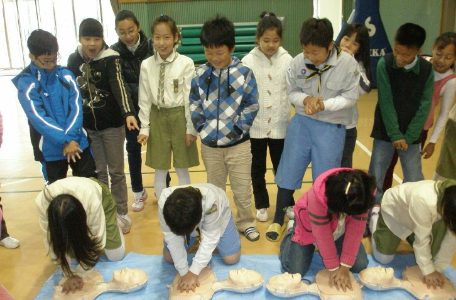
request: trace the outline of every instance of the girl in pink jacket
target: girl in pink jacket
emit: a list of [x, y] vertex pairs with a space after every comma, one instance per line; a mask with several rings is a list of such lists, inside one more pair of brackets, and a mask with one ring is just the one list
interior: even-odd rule
[[302, 196], [296, 204], [294, 210], [296, 218], [294, 226], [287, 234], [282, 242], [280, 249], [280, 258], [283, 269], [291, 274], [300, 273], [303, 277], [309, 269], [316, 245], [318, 248], [325, 267], [331, 272], [330, 285], [334, 284], [337, 288], [352, 289], [348, 270], [358, 272], [366, 268], [368, 263], [367, 255], [361, 242], [366, 223], [368, 210], [374, 206], [375, 179], [363, 171], [346, 168], [335, 168], [322, 173], [308, 192]]

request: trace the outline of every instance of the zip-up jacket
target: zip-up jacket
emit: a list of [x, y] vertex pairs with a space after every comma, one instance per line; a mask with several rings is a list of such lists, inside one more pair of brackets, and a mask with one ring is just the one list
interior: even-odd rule
[[211, 147], [223, 147], [232, 146], [238, 143], [249, 139], [249, 130], [259, 109], [257, 84], [252, 70], [245, 66], [236, 57], [232, 57], [232, 61], [231, 65], [223, 69], [216, 69], [209, 63], [204, 64], [197, 69], [191, 85], [190, 98], [190, 105], [191, 117], [194, 127], [200, 134], [202, 143]]
[[82, 100], [78, 86], [72, 73], [63, 67], [57, 66], [50, 72], [44, 69], [38, 68], [33, 61], [31, 64], [12, 80], [13, 84], [17, 87], [19, 100], [24, 111], [31, 124], [41, 135], [39, 144], [45, 160], [50, 161], [64, 160], [63, 149], [66, 144], [72, 141], [77, 142], [82, 150], [85, 150], [89, 145], [86, 134], [83, 130]]
[[114, 51], [118, 52], [121, 58], [122, 73], [124, 78], [125, 83], [129, 88], [131, 93], [131, 97], [137, 113], [139, 112], [138, 99], [138, 85], [141, 65], [142, 61], [146, 59], [154, 54], [154, 49], [153, 44], [151, 39], [148, 39], [141, 29], [139, 33], [140, 38], [140, 42], [136, 50], [132, 53], [123, 42], [119, 41], [111, 46]]
[[81, 94], [83, 99], [84, 128], [95, 130], [103, 130], [109, 128], [115, 128], [124, 125], [126, 116], [135, 116], [135, 110], [130, 96], [130, 92], [123, 79], [119, 54], [105, 45], [95, 58], [88, 63], [83, 60], [82, 46], [80, 44], [75, 52], [68, 57], [68, 69], [74, 73], [81, 90]]
[[[339, 267], [340, 262], [349, 266], [353, 266], [357, 256], [359, 246], [362, 240], [367, 218], [367, 212], [360, 215], [345, 215], [345, 221], [341, 224], [342, 218], [338, 219], [335, 213], [330, 220], [328, 216], [328, 209], [326, 193], [326, 181], [329, 176], [334, 175], [342, 171], [349, 171], [354, 169], [344, 168], [335, 168], [327, 171], [318, 176], [310, 190], [301, 197], [296, 204], [294, 210], [296, 217], [296, 222], [295, 233], [291, 240], [303, 246], [316, 243], [319, 249], [324, 264], [327, 269], [333, 269]], [[339, 259], [334, 241], [341, 236], [340, 226], [342, 226], [345, 232], [342, 251]]]

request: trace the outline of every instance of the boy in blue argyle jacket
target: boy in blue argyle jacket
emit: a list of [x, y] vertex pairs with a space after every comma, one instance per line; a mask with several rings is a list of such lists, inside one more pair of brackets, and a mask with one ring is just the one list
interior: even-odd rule
[[201, 155], [207, 171], [208, 183], [211, 183], [224, 190], [228, 173], [230, 178], [231, 188], [234, 194], [234, 201], [237, 207], [237, 213], [235, 219], [236, 228], [245, 235], [248, 240], [255, 241], [259, 239], [259, 235], [251, 207], [251, 157], [249, 130], [259, 109], [257, 85], [252, 70], [242, 64], [238, 58], [231, 56], [235, 46], [234, 24], [226, 18], [218, 16], [214, 19], [206, 22], [203, 26], [200, 37], [208, 62], [197, 69], [191, 85], [190, 100], [190, 108], [192, 121], [201, 138]]

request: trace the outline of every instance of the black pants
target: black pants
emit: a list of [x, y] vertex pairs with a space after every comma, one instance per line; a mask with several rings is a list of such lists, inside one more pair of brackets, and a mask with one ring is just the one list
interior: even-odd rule
[[[6, 223], [4, 217], [4, 213], [3, 216], [1, 220], [1, 231], [0, 240], [4, 240], [2, 239], [9, 237], [9, 235], [7, 231]], [[0, 208], [3, 212], [3, 208], [1, 204], [0, 203]], [[0, 200], [1, 202], [1, 197]]]
[[73, 176], [84, 177], [92, 177], [97, 178], [96, 168], [94, 159], [89, 146], [80, 154], [80, 159], [77, 158], [75, 163], [71, 159], [68, 164], [67, 160], [49, 161], [46, 162], [46, 168], [48, 176], [49, 184], [50, 184], [60, 179], [66, 178], [68, 170], [68, 166], [70, 166], [73, 172]]
[[256, 209], [269, 208], [269, 198], [266, 186], [265, 174], [266, 172], [266, 159], [268, 146], [274, 173], [276, 174], [284, 146], [284, 139], [271, 139], [267, 138], [263, 139], [258, 139], [250, 138], [251, 143], [252, 163], [251, 172], [253, 191]]

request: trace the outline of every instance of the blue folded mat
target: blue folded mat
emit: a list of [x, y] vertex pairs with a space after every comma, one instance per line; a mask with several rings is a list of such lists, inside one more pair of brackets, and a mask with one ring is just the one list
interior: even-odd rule
[[[125, 268], [138, 268], [144, 270], [148, 275], [148, 281], [145, 288], [130, 294], [114, 293], [105, 293], [99, 296], [96, 300], [109, 299], [168, 299], [168, 290], [167, 285], [171, 284], [177, 272], [172, 265], [164, 261], [162, 256], [152, 255], [145, 255], [129, 252], [121, 262], [109, 262], [103, 255], [95, 267], [103, 276], [106, 282], [111, 281], [113, 271]], [[267, 299], [284, 299], [274, 296], [266, 289], [265, 285], [269, 278], [283, 272], [277, 255], [242, 255], [240, 262], [234, 265], [227, 266], [219, 255], [214, 255], [210, 265], [219, 281], [227, 279], [229, 270], [244, 268], [255, 270], [261, 273], [265, 280], [263, 287], [254, 292], [246, 294], [241, 294], [225, 291], [216, 292], [212, 299], [256, 299], [260, 300]], [[373, 291], [363, 287], [363, 299], [415, 299], [412, 295], [403, 290]], [[62, 278], [61, 270], [57, 270], [46, 282], [35, 299], [42, 300], [51, 299], [54, 292], [53, 286], [57, 285]], [[405, 267], [416, 265], [414, 255], [397, 255], [392, 263], [384, 266], [394, 268], [396, 277], [401, 278], [402, 271]], [[313, 282], [317, 272], [324, 268], [320, 255], [315, 253], [310, 269], [304, 278]], [[455, 285], [456, 281], [456, 270], [451, 265], [443, 272]], [[369, 268], [379, 265], [369, 254]], [[310, 295], [298, 297], [309, 299], [319, 299], [315, 296]], [[193, 255], [188, 255], [190, 262]]]

